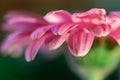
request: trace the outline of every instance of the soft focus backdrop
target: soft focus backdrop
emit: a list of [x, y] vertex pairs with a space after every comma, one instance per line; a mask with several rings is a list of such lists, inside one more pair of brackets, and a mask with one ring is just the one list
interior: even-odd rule
[[[67, 65], [67, 61], [66, 63], [65, 58], [62, 54], [57, 57], [53, 59], [48, 59], [39, 54], [34, 61], [29, 63], [25, 61], [24, 56], [24, 55], [19, 58], [12, 58], [9, 56], [5, 57], [5, 56], [0, 55], [0, 80], [79, 80], [79, 78], [71, 71]], [[96, 7], [101, 8], [105, 8], [109, 13], [109, 11], [113, 11], [115, 10], [120, 11], [120, 0], [0, 0], [0, 24], [3, 22], [3, 17], [5, 13], [11, 10], [23, 10], [35, 12], [41, 15], [43, 15], [50, 11], [55, 10], [63, 9], [72, 12], [84, 10], [87, 10]], [[106, 80], [120, 80], [118, 77], [119, 77], [119, 66], [117, 69], [106, 78]], [[3, 32], [1, 33], [0, 34], [0, 42], [1, 42], [5, 36], [5, 32]], [[0, 32], [2, 32], [1, 31], [2, 27], [0, 25]]]

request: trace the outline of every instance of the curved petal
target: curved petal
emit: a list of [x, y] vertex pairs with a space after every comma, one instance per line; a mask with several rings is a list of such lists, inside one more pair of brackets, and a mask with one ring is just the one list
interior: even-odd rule
[[116, 40], [119, 45], [120, 45], [120, 25], [119, 28], [118, 28], [110, 33], [110, 36]]
[[106, 13], [105, 9], [93, 8], [85, 12], [81, 13], [75, 13], [73, 14], [79, 17], [88, 16], [96, 15], [100, 15], [101, 16], [106, 15]]
[[110, 34], [110, 36], [116, 40], [119, 45], [120, 45], [120, 34], [119, 36], [120, 32], [120, 11], [114, 11], [109, 13], [109, 17], [112, 18], [113, 22], [110, 24], [112, 28], [112, 30]]
[[44, 21], [41, 16], [40, 16], [36, 14], [31, 12], [21, 11], [11, 11], [7, 13], [6, 14], [4, 17], [6, 20], [10, 20], [11, 23], [20, 21], [31, 22], [36, 22], [37, 20], [37, 22], [41, 21], [39, 22], [43, 21], [44, 23]]
[[39, 49], [42, 45], [44, 41], [44, 39], [36, 39], [38, 40], [34, 40], [28, 47], [26, 51], [25, 56], [26, 60], [29, 62], [33, 60], [34, 60], [35, 56], [36, 56], [38, 51], [39, 51]]
[[[8, 53], [6, 54], [11, 53], [17, 52], [17, 49], [18, 51], [22, 50], [20, 49], [24, 47], [23, 46], [27, 45], [30, 41], [31, 42], [30, 38], [28, 37], [29, 35], [29, 33], [21, 33], [15, 32], [17, 33], [13, 33], [8, 36], [2, 44], [1, 47], [1, 51], [4, 53]], [[19, 48], [20, 50], [18, 50]], [[11, 45], [12, 45], [12, 46], [11, 47]]]
[[16, 30], [22, 31], [26, 31], [33, 30], [44, 25], [41, 25], [41, 23], [36, 23], [22, 22], [18, 22], [20, 23], [9, 24], [7, 23], [3, 24], [3, 30], [12, 31], [18, 31]]
[[77, 32], [70, 36], [68, 40], [68, 47], [72, 55], [77, 56], [85, 56], [89, 51], [92, 45], [94, 39], [94, 35], [91, 34], [85, 31], [79, 31], [81, 32]]
[[101, 25], [97, 25], [89, 27], [88, 30], [89, 31], [95, 35], [95, 36], [100, 37], [107, 36], [111, 31], [111, 26], [106, 24], [99, 24]]
[[102, 9], [98, 8], [94, 8], [90, 9], [91, 10], [84, 12], [87, 14], [95, 14], [102, 15], [106, 15], [106, 13], [105, 9], [100, 8]]
[[51, 34], [45, 41], [45, 44], [49, 50], [53, 50], [56, 49], [61, 46], [68, 37], [69, 34], [65, 34], [61, 36], [57, 35], [55, 35]]
[[63, 35], [69, 31], [77, 27], [79, 25], [73, 24], [64, 24], [60, 25], [57, 25], [51, 29], [54, 34], [57, 35]]
[[84, 26], [85, 28], [89, 28], [91, 26], [105, 24], [109, 23], [107, 22], [108, 18], [106, 18], [107, 16], [106, 15], [106, 11], [103, 9], [94, 8], [90, 10], [83, 13], [74, 13], [72, 16], [74, 22], [79, 23], [79, 24]]
[[44, 17], [45, 20], [50, 23], [61, 23], [72, 22], [71, 15], [70, 13], [64, 10], [59, 10], [57, 11], [52, 11], [46, 14]]
[[109, 16], [112, 17], [120, 17], [120, 11], [113, 11], [109, 13]]
[[[25, 12], [23, 11], [23, 12], [20, 12], [20, 11], [12, 11], [7, 13], [4, 18], [5, 18], [6, 22], [3, 24], [3, 28], [8, 30], [12, 28], [12, 29], [15, 28], [15, 29], [19, 29], [20, 28], [21, 29], [21, 27], [24, 29], [24, 27], [26, 28], [24, 25], [28, 26], [27, 25], [30, 25], [31, 24], [31, 26], [29, 28], [33, 25], [34, 27], [37, 25], [41, 26], [47, 24], [47, 22], [45, 20], [43, 20], [43, 18], [39, 16], [37, 14], [31, 13], [30, 12]], [[22, 24], [24, 27], [22, 27]], [[18, 26], [18, 25], [20, 25]], [[5, 24], [6, 24], [6, 25]]]
[[44, 42], [45, 40], [51, 33], [46, 33], [44, 36], [39, 39], [34, 40], [28, 47], [26, 51], [25, 56], [26, 60], [29, 62], [33, 60], [34, 60], [34, 59], [37, 54], [37, 53]]
[[110, 11], [109, 16], [112, 20], [111, 24], [110, 24], [113, 31], [120, 27], [120, 11], [113, 11], [115, 12], [111, 12]]
[[52, 25], [47, 25], [49, 26], [44, 26], [37, 29], [33, 32], [32, 31], [31, 37], [33, 40], [37, 39], [41, 37], [52, 27], [54, 26]]

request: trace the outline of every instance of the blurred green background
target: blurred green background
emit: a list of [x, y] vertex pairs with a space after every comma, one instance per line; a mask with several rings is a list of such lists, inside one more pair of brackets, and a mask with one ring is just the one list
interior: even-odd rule
[[[14, 59], [9, 56], [7, 57], [2, 57], [4, 56], [0, 55], [0, 80], [80, 80], [69, 68], [65, 59], [64, 55], [61, 54], [61, 55], [53, 59], [47, 59], [41, 55], [39, 53], [36, 58], [33, 62], [26, 62], [24, 58], [24, 54], [22, 57]], [[50, 11], [55, 10], [63, 9], [72, 12], [83, 10], [86, 10], [97, 7], [100, 8], [105, 8], [109, 13], [109, 11], [113, 11], [115, 10], [120, 11], [120, 0], [0, 0], [0, 23], [4, 22], [3, 21], [3, 17], [6, 12], [12, 10], [23, 10], [35, 12], [39, 14], [43, 15]], [[117, 69], [106, 78], [106, 80], [120, 80], [118, 77], [119, 77], [119, 66]], [[2, 41], [5, 36], [4, 32], [0, 33], [0, 42]], [[1, 32], [1, 28], [0, 26], [0, 30]]]

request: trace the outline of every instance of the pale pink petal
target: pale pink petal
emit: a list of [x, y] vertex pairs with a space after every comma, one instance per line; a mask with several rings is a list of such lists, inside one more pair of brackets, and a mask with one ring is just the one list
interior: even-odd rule
[[85, 31], [79, 31], [81, 32], [77, 32], [70, 36], [68, 40], [68, 46], [70, 51], [72, 55], [77, 56], [85, 56], [89, 51], [92, 45], [94, 39], [94, 35], [91, 34]]
[[69, 34], [65, 34], [61, 36], [57, 35], [55, 35], [51, 34], [45, 41], [45, 44], [49, 50], [53, 50], [59, 48], [64, 42], [68, 37]]
[[118, 11], [113, 11], [115, 12], [111, 12], [110, 11], [109, 16], [112, 20], [111, 24], [110, 24], [113, 31], [120, 27], [120, 12]]
[[105, 9], [95, 8], [91, 9], [90, 10], [85, 12], [85, 14], [97, 14], [102, 15], [106, 15], [106, 13]]
[[20, 48], [26, 45], [31, 41], [29, 37], [28, 38], [29, 33], [25, 32], [27, 33], [23, 33], [15, 32], [17, 33], [13, 33], [8, 36], [2, 44], [1, 47], [1, 51], [4, 53], [13, 53], [18, 51], [16, 50], [20, 51], [17, 49], [22, 49]]
[[110, 36], [116, 40], [119, 45], [120, 45], [120, 34], [119, 36], [120, 32], [120, 11], [112, 11], [114, 12], [110, 12], [109, 15], [109, 17], [114, 21], [110, 24], [112, 28], [111, 34], [110, 32]]
[[36, 39], [38, 40], [34, 40], [28, 47], [26, 51], [25, 56], [26, 60], [29, 62], [33, 60], [34, 60], [34, 59], [37, 54], [37, 53], [42, 45], [44, 41], [44, 39]]
[[52, 25], [47, 25], [49, 26], [44, 26], [37, 29], [33, 32], [32, 31], [31, 37], [33, 40], [37, 39], [41, 37], [52, 27], [54, 26]]
[[22, 22], [18, 22], [20, 23], [9, 24], [7, 23], [3, 24], [3, 30], [12, 31], [18, 31], [16, 30], [22, 31], [26, 31], [33, 30], [44, 25], [41, 25], [41, 23], [34, 23]]
[[12, 24], [20, 22], [32, 22], [30, 23], [40, 22], [40, 21], [34, 18], [22, 17], [16, 17], [14, 18], [8, 19], [7, 23]]
[[54, 25], [56, 26], [52, 28], [52, 32], [56, 35], [62, 35], [73, 29], [77, 27], [79, 25], [73, 24], [62, 24], [60, 25]]
[[[107, 36], [111, 31], [111, 27], [109, 23], [110, 23], [111, 19], [110, 19], [105, 15], [106, 13], [107, 12], [103, 9], [93, 8], [95, 9], [92, 9], [86, 12], [80, 14], [80, 13], [73, 15], [74, 19], [74, 21], [78, 21], [76, 22], [79, 23], [81, 28], [85, 28], [93, 34], [97, 36], [98, 37]], [[76, 20], [77, 18], [79, 20]]]
[[33, 60], [37, 54], [37, 53], [42, 45], [43, 44], [44, 44], [45, 39], [50, 35], [52, 34], [48, 32], [49, 33], [47, 33], [42, 37], [39, 39], [34, 40], [28, 47], [25, 54], [25, 57], [28, 62]]
[[[14, 30], [18, 29], [22, 29], [23, 27], [23, 30], [27, 28], [28, 29], [32, 26], [36, 28], [36, 26], [41, 26], [46, 24], [48, 23], [44, 20], [43, 19], [43, 18], [37, 15], [37, 14], [25, 12], [21, 12], [17, 11], [19, 12], [15, 11], [10, 11], [12, 12], [8, 12], [5, 16], [6, 17], [4, 17], [6, 21], [3, 25], [3, 29], [7, 30], [11, 29], [10, 30], [14, 29]], [[28, 27], [25, 27], [26, 26]]]
[[99, 25], [94, 25], [88, 28], [88, 32], [89, 31], [96, 36], [99, 37], [107, 36], [111, 31], [111, 26], [106, 24], [101, 24]]
[[72, 16], [73, 21], [76, 23], [78, 23], [83, 26], [87, 28], [89, 28], [91, 26], [103, 24], [107, 24], [108, 22], [106, 20], [106, 11], [103, 9], [94, 8], [90, 10], [82, 13], [74, 13]]
[[[21, 11], [11, 11], [9, 12], [3, 17], [7, 20], [11, 21], [9, 22], [11, 23], [16, 22], [20, 21], [18, 22], [22, 21], [25, 22], [23, 21], [28, 22], [37, 22], [35, 21], [40, 22], [44, 22], [44, 21], [41, 16], [40, 16], [36, 14], [31, 12]], [[11, 20], [9, 20], [9, 19], [10, 19]]]
[[114, 12], [110, 12], [109, 15], [111, 17], [120, 17], [120, 11], [112, 11]]
[[97, 16], [101, 17], [106, 15], [106, 13], [105, 9], [102, 9], [94, 8], [92, 9], [91, 9], [85, 12], [81, 13], [74, 13], [73, 16], [82, 17], [88, 16], [91, 17]]
[[59, 10], [57, 11], [52, 11], [45, 15], [44, 18], [47, 22], [52, 23], [56, 23], [54, 24], [59, 23], [67, 23], [65, 22], [69, 23], [67, 22], [72, 22], [71, 15], [70, 13], [64, 10]]
[[120, 45], [120, 25], [119, 28], [118, 28], [110, 33], [110, 36], [116, 40], [119, 45]]

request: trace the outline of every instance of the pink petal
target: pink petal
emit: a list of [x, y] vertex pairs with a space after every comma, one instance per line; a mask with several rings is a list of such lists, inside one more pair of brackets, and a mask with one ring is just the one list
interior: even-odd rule
[[97, 14], [102, 15], [106, 15], [106, 13], [105, 9], [101, 9], [103, 8], [99, 9], [101, 8], [92, 8], [94, 9], [89, 9], [91, 10], [84, 12], [87, 14]]
[[119, 45], [120, 45], [120, 25], [119, 28], [118, 28], [110, 33], [110, 36], [116, 40]]
[[49, 50], [53, 50], [59, 48], [64, 42], [68, 37], [69, 34], [65, 34], [61, 36], [57, 35], [55, 35], [51, 34], [45, 41], [45, 44]]
[[46, 21], [44, 21], [42, 17], [41, 17], [36, 14], [27, 12], [23, 12], [11, 11], [12, 12], [8, 12], [5, 16], [5, 19], [6, 21], [3, 26], [4, 29], [7, 30], [5, 29], [10, 30], [8, 29], [12, 30], [11, 29], [17, 30], [15, 29], [22, 29], [20, 28], [26, 29], [25, 25], [26, 27], [27, 25], [27, 29], [31, 27], [32, 26], [34, 26], [35, 29], [36, 25], [39, 26], [41, 26], [47, 24]]
[[114, 12], [110, 12], [109, 15], [111, 17], [120, 17], [120, 11], [112, 11]]
[[[29, 33], [23, 33], [15, 32], [17, 33], [13, 33], [8, 36], [2, 44], [1, 49], [2, 52], [5, 53], [11, 53], [18, 52], [16, 50], [20, 51], [18, 49], [22, 50], [20, 49], [24, 47], [23, 46], [27, 45], [30, 41], [31, 41], [29, 37], [28, 38]], [[11, 47], [11, 45], [12, 45], [12, 46]]]
[[33, 60], [37, 54], [37, 53], [44, 42], [46, 38], [50, 35], [52, 34], [50, 33], [46, 33], [44, 36], [39, 39], [34, 40], [29, 46], [26, 51], [25, 56], [25, 57], [28, 62]]
[[120, 27], [120, 12], [118, 11], [114, 12], [110, 12], [109, 15], [109, 16], [112, 20], [111, 24], [110, 24], [113, 31]]
[[52, 23], [67, 23], [65, 22], [69, 23], [67, 22], [72, 22], [71, 15], [70, 13], [64, 10], [60, 10], [56, 11], [52, 11], [45, 15], [44, 18], [47, 22]]
[[91, 34], [85, 31], [79, 31], [81, 32], [77, 32], [70, 36], [68, 40], [68, 47], [70, 51], [72, 54], [72, 55], [77, 56], [85, 56], [89, 51], [92, 45], [94, 39], [94, 35]]
[[98, 37], [100, 37], [107, 36], [111, 31], [111, 26], [106, 24], [102, 24], [98, 25], [95, 25], [88, 28], [89, 31]]
[[110, 12], [109, 15], [109, 17], [114, 21], [110, 24], [112, 28], [111, 34], [110, 32], [110, 36], [116, 40], [119, 45], [120, 45], [120, 34], [119, 36], [120, 32], [120, 11], [112, 11], [114, 12]]
[[47, 25], [49, 26], [44, 26], [37, 29], [31, 34], [31, 38], [34, 40], [35, 39], [37, 39], [41, 37], [52, 27], [54, 26], [51, 25]]
[[99, 17], [107, 15], [106, 14], [106, 13], [105, 9], [102, 9], [95, 8], [91, 9], [85, 12], [81, 13], [74, 13], [73, 16], [82, 17], [88, 16], [91, 17], [98, 16]]
[[34, 40], [29, 46], [26, 51], [25, 56], [26, 60], [29, 62], [33, 60], [34, 60], [35, 56], [36, 56], [38, 51], [39, 51], [39, 49], [42, 45], [44, 41], [44, 39], [36, 39], [38, 40]]
[[106, 18], [106, 11], [103, 9], [93, 8], [95, 9], [92, 9], [83, 13], [74, 13], [72, 16], [74, 22], [79, 23], [79, 24], [85, 26], [83, 27], [89, 28], [89, 26], [98, 25], [103, 24], [101, 23], [106, 24], [107, 23]]
[[79, 25], [73, 24], [62, 24], [60, 25], [56, 25], [56, 26], [52, 28], [52, 32], [56, 35], [63, 35], [69, 31], [77, 27]]
[[34, 23], [22, 22], [18, 22], [20, 23], [9, 24], [5, 23], [4, 25], [3, 23], [3, 28], [4, 30], [13, 31], [18, 31], [16, 30], [22, 31], [26, 31], [33, 30], [39, 27], [44, 26], [38, 23]]
[[[10, 18], [10, 22], [14, 21], [12, 22], [16, 21], [14, 22], [19, 21], [26, 21], [31, 22], [38, 21], [42, 22], [41, 21], [45, 22], [44, 21], [41, 16], [40, 16], [36, 14], [31, 12], [21, 11], [11, 11], [7, 13], [4, 17], [7, 21], [7, 18], [9, 20]], [[14, 19], [16, 20], [13, 20]]]

